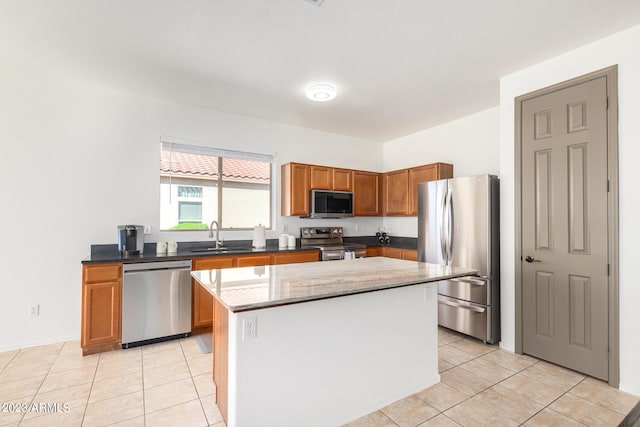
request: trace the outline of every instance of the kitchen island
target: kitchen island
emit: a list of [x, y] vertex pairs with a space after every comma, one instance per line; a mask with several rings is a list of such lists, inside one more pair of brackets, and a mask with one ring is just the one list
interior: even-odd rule
[[200, 271], [191, 272], [197, 282], [214, 296], [213, 362], [218, 405], [228, 426], [335, 426], [351, 421], [439, 382], [437, 364], [437, 280], [475, 274], [473, 270], [394, 259], [376, 257], [351, 260]]

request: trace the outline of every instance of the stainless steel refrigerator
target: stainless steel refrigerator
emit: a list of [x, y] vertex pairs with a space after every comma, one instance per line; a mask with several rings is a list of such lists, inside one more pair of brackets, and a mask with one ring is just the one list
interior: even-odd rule
[[499, 179], [492, 175], [480, 175], [427, 182], [418, 185], [419, 212], [418, 217], [418, 261], [477, 269], [478, 275], [443, 281], [438, 283], [438, 317], [440, 325], [475, 337], [489, 343], [495, 343], [500, 340], [499, 277]]

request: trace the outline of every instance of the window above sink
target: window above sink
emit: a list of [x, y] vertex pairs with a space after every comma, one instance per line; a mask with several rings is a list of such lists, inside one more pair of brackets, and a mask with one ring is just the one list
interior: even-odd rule
[[273, 156], [269, 155], [225, 150], [185, 144], [163, 137], [161, 141], [160, 160], [160, 230], [207, 230], [212, 221], [217, 221], [221, 230], [248, 230], [260, 223], [271, 229], [272, 219], [272, 182]]

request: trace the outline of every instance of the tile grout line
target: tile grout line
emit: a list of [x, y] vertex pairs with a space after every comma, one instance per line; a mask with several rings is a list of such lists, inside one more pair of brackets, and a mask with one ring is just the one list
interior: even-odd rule
[[[183, 355], [185, 361], [187, 365], [187, 369], [189, 370], [190, 377], [195, 390], [198, 397], [198, 401], [203, 412], [203, 414], [207, 423], [207, 426], [210, 426], [210, 423], [200, 395], [197, 388], [194, 380], [194, 376], [190, 366], [187, 360], [187, 357], [184, 350], [184, 347], [182, 346], [182, 342], [180, 342], [179, 345]], [[213, 349], [212, 351], [212, 359], [213, 357]], [[216, 395], [217, 393], [217, 385], [216, 387]]]
[[145, 426], [146, 427], [147, 421], [146, 405], [145, 392], [145, 377], [144, 373], [145, 369], [144, 360], [144, 352], [140, 348], [141, 365], [142, 387], [142, 397], [143, 419], [143, 426]]
[[81, 421], [81, 425], [83, 425], [85, 420], [86, 414], [86, 413], [88, 409], [89, 402], [95, 381], [95, 380], [97, 373], [98, 367], [102, 358], [102, 353], [98, 353], [98, 360], [96, 363], [94, 374], [92, 379], [91, 384], [85, 405]]
[[[36, 397], [45, 381], [51, 372], [51, 370], [58, 358], [60, 354], [60, 353], [64, 347], [64, 342], [62, 346], [60, 349], [57, 353], [55, 358], [51, 365], [47, 370], [47, 372], [35, 392], [31, 400], [30, 399], [29, 408], [34, 402]], [[25, 411], [22, 415], [19, 422], [18, 421], [18, 426], [23, 422], [27, 412]], [[21, 348], [21, 350], [13, 357], [17, 357], [17, 356], [22, 350]], [[37, 418], [37, 415], [36, 417], [33, 418]]]
[[[488, 387], [483, 389], [472, 396], [467, 396], [467, 398], [450, 407], [445, 410], [446, 411], [467, 401], [473, 398], [487, 390], [499, 384], [529, 368], [539, 363], [542, 360], [538, 359], [535, 362], [528, 366], [515, 372], [507, 377]], [[453, 367], [448, 369], [443, 372], [459, 367], [464, 370], [474, 375], [476, 375], [461, 366], [465, 364], [474, 360], [480, 359], [485, 356], [498, 350], [499, 348], [499, 347], [482, 355], [476, 356], [469, 360], [458, 365], [454, 365]], [[535, 415], [540, 412], [553, 403], [551, 402], [531, 417], [526, 420], [525, 419], [525, 423], [530, 420]], [[463, 341], [466, 338], [461, 338], [456, 340], [442, 346], [445, 346], [455, 342]], [[476, 403], [483, 405], [493, 412], [493, 408], [489, 407], [481, 402]], [[449, 385], [445, 383], [445, 384], [461, 393], [467, 395], [464, 393], [454, 387]], [[494, 364], [503, 368], [511, 371], [511, 369], [503, 367], [495, 363]], [[558, 397], [556, 400], [563, 396], [566, 393], [568, 393], [569, 390]], [[519, 422], [508, 417], [506, 418], [517, 423]], [[464, 351], [456, 348], [456, 350], [461, 351], [468, 354], [474, 356]], [[441, 413], [446, 416], [443, 410]], [[577, 385], [576, 383], [570, 390]], [[490, 361], [486, 362], [494, 363]], [[580, 381], [581, 383], [584, 379]]]
[[549, 410], [559, 414], [568, 418], [580, 424], [583, 424], [571, 417], [553, 410], [550, 406], [557, 401], [567, 394], [573, 389], [590, 377], [586, 376], [585, 377], [573, 386], [569, 388], [566, 392], [559, 396], [544, 407], [538, 411], [526, 420], [523, 424], [527, 422], [537, 415], [538, 414], [546, 409], [550, 409]]

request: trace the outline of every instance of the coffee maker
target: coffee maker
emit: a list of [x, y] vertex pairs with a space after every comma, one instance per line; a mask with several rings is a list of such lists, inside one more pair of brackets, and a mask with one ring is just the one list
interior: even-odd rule
[[138, 225], [118, 225], [118, 247], [121, 256], [126, 256], [139, 255], [144, 250], [144, 226]]

